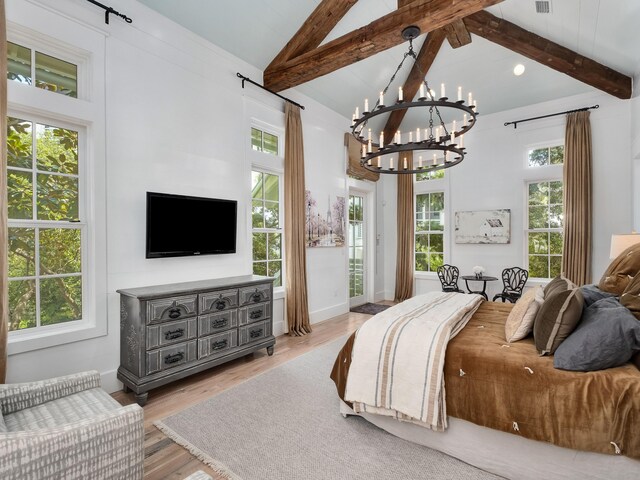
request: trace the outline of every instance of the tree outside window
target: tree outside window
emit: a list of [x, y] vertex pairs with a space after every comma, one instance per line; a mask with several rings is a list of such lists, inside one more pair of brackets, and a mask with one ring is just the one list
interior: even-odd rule
[[254, 170], [252, 174], [252, 234], [253, 256], [253, 274], [274, 277], [274, 286], [282, 286], [282, 231], [280, 217], [280, 175]]
[[82, 251], [84, 224], [80, 217], [79, 165], [78, 150], [78, 131], [9, 116], [7, 120], [7, 172], [9, 252], [9, 331], [37, 328], [82, 319], [83, 294], [82, 283]]
[[551, 278], [560, 274], [562, 261], [564, 212], [563, 201], [563, 181], [542, 181], [528, 184], [528, 227], [527, 238], [529, 273], [532, 278]]
[[434, 192], [416, 195], [415, 247], [415, 271], [435, 272], [439, 266], [443, 265], [444, 261], [444, 230], [445, 226], [444, 207], [444, 192]]

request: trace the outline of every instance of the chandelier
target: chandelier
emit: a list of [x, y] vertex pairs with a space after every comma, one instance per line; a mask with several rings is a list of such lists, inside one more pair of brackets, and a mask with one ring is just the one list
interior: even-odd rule
[[[381, 93], [374, 106], [370, 110], [368, 98], [364, 100], [364, 108], [361, 115], [357, 106], [352, 118], [352, 134], [362, 147], [360, 163], [365, 169], [376, 172], [390, 174], [411, 174], [438, 170], [449, 168], [462, 162], [465, 155], [464, 136], [475, 124], [477, 113], [477, 103], [469, 91], [466, 103], [463, 97], [462, 87], [457, 87], [457, 101], [450, 100], [446, 95], [444, 82], [440, 87], [440, 97], [436, 98], [436, 92], [430, 88], [417, 61], [417, 57], [413, 47], [413, 40], [420, 35], [420, 27], [410, 26], [403, 30], [402, 37], [409, 42], [409, 48], [387, 85]], [[398, 101], [391, 105], [385, 105], [385, 95], [407, 57], [412, 57], [423, 81], [420, 86], [417, 99], [404, 99], [401, 86], [398, 91]], [[404, 131], [397, 130], [392, 138], [384, 139], [384, 128], [376, 138], [372, 138], [372, 128], [368, 127], [369, 122], [395, 110], [406, 110], [418, 118], [418, 126]]]

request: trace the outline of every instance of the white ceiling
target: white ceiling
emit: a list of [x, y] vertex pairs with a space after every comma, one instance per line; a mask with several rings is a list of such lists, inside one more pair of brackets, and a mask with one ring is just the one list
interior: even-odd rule
[[[438, 94], [440, 83], [445, 82], [450, 95], [459, 84], [466, 91], [472, 91], [480, 112], [486, 114], [575, 94], [593, 91], [591, 87], [474, 35], [471, 44], [454, 50], [445, 42], [426, 77]], [[552, 12], [546, 15], [535, 14], [535, 0], [506, 0], [487, 10], [494, 14], [630, 76], [640, 74], [640, 38], [635, 29], [640, 23], [640, 0], [552, 0]], [[263, 71], [321, 0], [229, 0], [225, 1], [197, 0], [138, 0], [146, 5]], [[374, 103], [379, 92], [387, 83], [408, 47], [404, 44], [297, 87], [299, 91], [350, 118], [356, 106], [367, 96]], [[396, 9], [396, 0], [359, 0], [334, 29], [325, 41], [329, 41]], [[396, 90], [404, 81], [412, 63], [409, 59], [391, 88]], [[526, 66], [525, 74], [517, 78], [511, 71], [518, 62]], [[424, 40], [423, 35], [414, 45], [417, 51]]]

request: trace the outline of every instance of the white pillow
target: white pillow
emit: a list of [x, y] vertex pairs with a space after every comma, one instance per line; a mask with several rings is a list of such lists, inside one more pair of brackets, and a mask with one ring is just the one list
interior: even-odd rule
[[536, 315], [544, 299], [544, 291], [541, 286], [537, 286], [526, 291], [516, 303], [510, 313], [505, 324], [505, 332], [506, 340], [511, 343], [520, 340], [524, 338], [532, 331]]

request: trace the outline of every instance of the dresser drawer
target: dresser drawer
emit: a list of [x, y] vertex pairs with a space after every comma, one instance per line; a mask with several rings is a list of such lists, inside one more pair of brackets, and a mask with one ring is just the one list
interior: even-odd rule
[[239, 297], [240, 305], [246, 305], [266, 301], [270, 299], [272, 290], [271, 285], [267, 283], [239, 289]]
[[237, 311], [236, 309], [211, 314], [198, 317], [199, 331], [199, 336], [204, 336], [224, 331], [238, 326]]
[[197, 295], [187, 295], [189, 296], [172, 297], [161, 299], [148, 300], [147, 304], [147, 324], [166, 322], [196, 315], [197, 299]]
[[177, 321], [148, 326], [146, 330], [146, 348], [149, 350], [160, 347], [193, 339], [197, 337], [197, 320], [195, 317]]
[[222, 355], [232, 348], [237, 347], [238, 343], [238, 333], [236, 329], [203, 338], [198, 340], [198, 354], [199, 358]]
[[146, 372], [147, 375], [159, 372], [165, 370], [177, 367], [196, 360], [196, 356], [197, 340], [187, 342], [151, 351], [146, 352], [147, 367]]
[[239, 328], [239, 345], [247, 344], [262, 339], [271, 335], [271, 320], [264, 321], [255, 323], [245, 326]]
[[230, 289], [228, 290], [223, 290], [200, 294], [199, 298], [200, 314], [221, 311], [238, 307], [238, 293], [237, 289]]
[[261, 303], [255, 305], [239, 308], [239, 325], [244, 325], [262, 320], [271, 316], [271, 303]]

